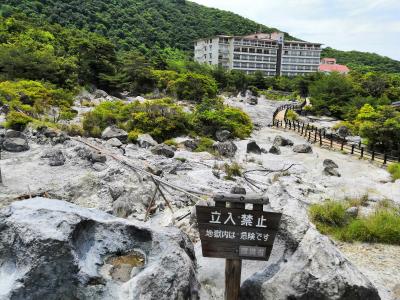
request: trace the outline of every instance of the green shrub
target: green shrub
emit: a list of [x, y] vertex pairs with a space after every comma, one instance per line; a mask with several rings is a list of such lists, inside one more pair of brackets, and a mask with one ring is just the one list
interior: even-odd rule
[[143, 103], [136, 102], [128, 104], [119, 101], [109, 102], [104, 102], [99, 105], [92, 111], [86, 114], [83, 121], [83, 127], [86, 133], [93, 136], [100, 131], [111, 125], [115, 125], [128, 131], [135, 131], [143, 133], [148, 133], [159, 142], [187, 133], [189, 128], [189, 116], [183, 111], [182, 107], [174, 103], [169, 99], [161, 99], [157, 100], [147, 101]]
[[375, 242], [391, 244], [400, 244], [400, 217], [399, 213], [393, 210], [381, 209], [370, 215], [359, 219], [353, 220], [340, 234], [341, 240], [350, 241], [356, 240], [366, 242]]
[[358, 203], [360, 206], [364, 203], [360, 200], [348, 200], [346, 201], [328, 201], [324, 203], [312, 205], [309, 212], [312, 220], [323, 234], [328, 234], [340, 240], [347, 241], [375, 242], [393, 244], [400, 244], [400, 208], [394, 202], [386, 201], [377, 205], [374, 212], [368, 215], [360, 217], [353, 217], [346, 214], [346, 208]]
[[134, 143], [136, 143], [138, 138], [141, 133], [141, 132], [135, 129], [131, 131], [128, 134], [128, 141]]
[[287, 119], [290, 120], [295, 121], [299, 119], [299, 115], [294, 111], [292, 110], [288, 110], [286, 116]]
[[200, 137], [199, 143], [195, 150], [193, 151], [198, 152], [208, 152], [212, 154], [215, 154], [215, 152], [212, 147], [215, 141], [211, 139], [206, 137], [202, 137], [201, 139]]
[[235, 180], [234, 177], [238, 177], [242, 176], [242, 167], [236, 162], [235, 162], [231, 164], [224, 163], [224, 170], [226, 174], [226, 175], [224, 178], [224, 179], [229, 180]]
[[221, 99], [208, 99], [203, 101], [196, 108], [192, 118], [192, 123], [197, 132], [207, 136], [215, 136], [216, 130], [228, 130], [236, 137], [243, 138], [247, 137], [251, 134], [253, 127], [250, 117], [240, 109], [227, 106], [224, 105]]
[[165, 144], [169, 146], [177, 146], [177, 144], [174, 139], [167, 139], [169, 140], [165, 140], [164, 143]]
[[68, 135], [73, 136], [82, 136], [84, 135], [84, 131], [81, 125], [75, 124], [71, 124], [69, 125], [63, 125], [59, 128], [61, 128], [61, 130], [65, 131]]
[[400, 163], [393, 163], [388, 166], [388, 172], [391, 174], [392, 178], [394, 181], [400, 179]]
[[6, 127], [9, 128], [20, 131], [22, 131], [27, 125], [28, 124], [33, 121], [33, 119], [25, 114], [20, 112], [14, 111], [12, 111], [7, 114], [6, 119]]
[[343, 202], [329, 200], [322, 204], [315, 204], [310, 207], [310, 214], [311, 218], [314, 222], [327, 224], [327, 225], [339, 227], [345, 225], [347, 221], [346, 212], [346, 207]]
[[173, 82], [172, 86], [176, 93], [178, 98], [184, 100], [189, 100], [200, 101], [205, 97], [212, 98], [216, 96], [218, 89], [217, 84], [213, 78], [208, 76], [194, 73], [188, 73], [181, 75], [178, 79]]

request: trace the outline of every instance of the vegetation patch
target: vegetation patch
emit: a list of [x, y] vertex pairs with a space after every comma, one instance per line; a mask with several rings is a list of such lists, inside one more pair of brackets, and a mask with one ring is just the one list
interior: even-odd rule
[[321, 204], [315, 204], [310, 207], [309, 213], [312, 221], [316, 224], [317, 228], [321, 233], [330, 235], [339, 240], [350, 242], [355, 241], [381, 243], [394, 244], [400, 245], [400, 209], [398, 205], [392, 202], [387, 200], [377, 205], [372, 213], [364, 216], [355, 216], [346, 212], [347, 209], [355, 204], [361, 204], [365, 202], [362, 199], [358, 200], [335, 201], [329, 200]]
[[393, 163], [388, 166], [388, 171], [391, 175], [393, 180], [395, 181], [399, 179], [400, 179], [400, 163]]

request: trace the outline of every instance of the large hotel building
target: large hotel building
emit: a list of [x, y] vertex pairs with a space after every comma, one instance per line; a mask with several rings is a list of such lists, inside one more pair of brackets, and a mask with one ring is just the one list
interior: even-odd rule
[[232, 70], [241, 70], [249, 74], [253, 73], [258, 70], [263, 72], [266, 76], [275, 76], [277, 75], [290, 76], [302, 75], [313, 72], [317, 72], [320, 64], [321, 44], [301, 41], [285, 41], [283, 32], [275, 32], [270, 34], [266, 33], [261, 33], [245, 36], [225, 36], [221, 35], [211, 38], [198, 40], [195, 44], [195, 61], [212, 65], [217, 65]]

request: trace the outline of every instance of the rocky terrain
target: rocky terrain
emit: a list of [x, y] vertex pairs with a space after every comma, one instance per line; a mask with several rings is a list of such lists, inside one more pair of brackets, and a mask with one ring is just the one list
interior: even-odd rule
[[[218, 192], [228, 192], [235, 186], [245, 187], [248, 193], [264, 194], [271, 200], [268, 207], [284, 213], [281, 227], [269, 262], [244, 262], [242, 274], [242, 294], [247, 299], [397, 299], [400, 281], [391, 265], [394, 259], [385, 259], [393, 253], [400, 253], [400, 248], [393, 246], [371, 256], [372, 263], [368, 265], [352, 245], [338, 245], [319, 233], [309, 221], [307, 211], [308, 205], [328, 199], [368, 196], [366, 211], [385, 198], [400, 202], [400, 182], [393, 182], [385, 169], [338, 152], [334, 152], [309, 145], [298, 135], [269, 127], [274, 109], [283, 103], [259, 98], [257, 104], [245, 97], [225, 98], [226, 103], [241, 108], [251, 116], [257, 128], [250, 139], [229, 141], [229, 135], [220, 134], [214, 147], [219, 156], [191, 151], [191, 144], [197, 142], [187, 137], [178, 138], [174, 147], [157, 144], [150, 136], [142, 135], [136, 144], [126, 144], [126, 134], [115, 128], [108, 128], [101, 139], [72, 138], [52, 130], [28, 130], [22, 134], [3, 130], [2, 137], [3, 150], [0, 164], [4, 185], [0, 187], [1, 222], [0, 281], [0, 294], [11, 299], [33, 299], [37, 296], [49, 298], [49, 290], [56, 291], [54, 298], [66, 291], [73, 297], [89, 299], [197, 299], [223, 299], [224, 260], [203, 258], [196, 228], [193, 206], [199, 199], [171, 188], [163, 189], [166, 200], [158, 193], [152, 203], [155, 187], [150, 174], [174, 186], [181, 187], [200, 198], [204, 198]], [[122, 271], [113, 272], [112, 257], [131, 261], [133, 253], [139, 255], [143, 263], [139, 268], [128, 263], [122, 263]], [[227, 181], [225, 164], [238, 163], [246, 175]], [[38, 282], [33, 282], [38, 274], [52, 273]], [[146, 221], [146, 212], [150, 204], [151, 217]], [[81, 108], [77, 102], [77, 109], [83, 112], [91, 108]], [[172, 227], [179, 228], [188, 235], [191, 241], [185, 235]], [[105, 94], [92, 99], [108, 99]], [[378, 259], [382, 268], [375, 268]], [[147, 173], [134, 169], [144, 169]]]

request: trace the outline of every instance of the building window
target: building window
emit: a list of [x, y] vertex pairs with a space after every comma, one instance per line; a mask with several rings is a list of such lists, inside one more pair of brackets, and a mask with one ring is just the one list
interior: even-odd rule
[[270, 54], [270, 51], [265, 49], [264, 52], [264, 54]]
[[285, 50], [284, 53], [284, 55], [289, 55], [289, 51]]
[[242, 52], [248, 53], [248, 48], [242, 48]]

